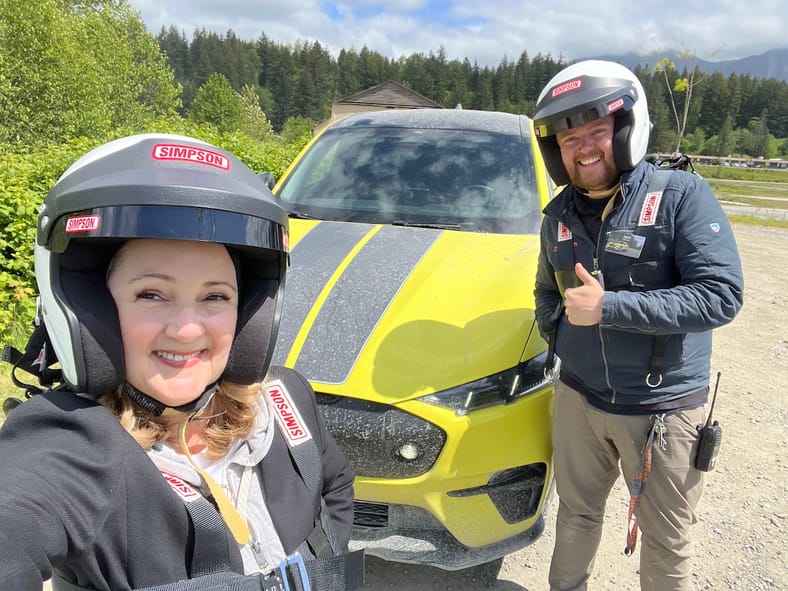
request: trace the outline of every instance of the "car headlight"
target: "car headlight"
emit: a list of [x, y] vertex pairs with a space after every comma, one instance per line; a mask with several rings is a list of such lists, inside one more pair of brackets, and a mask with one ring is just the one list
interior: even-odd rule
[[454, 410], [458, 415], [464, 415], [474, 410], [498, 404], [508, 404], [532, 393], [542, 388], [550, 383], [545, 376], [544, 368], [547, 352], [545, 351], [531, 359], [505, 371], [450, 389], [425, 396], [420, 398], [423, 402]]

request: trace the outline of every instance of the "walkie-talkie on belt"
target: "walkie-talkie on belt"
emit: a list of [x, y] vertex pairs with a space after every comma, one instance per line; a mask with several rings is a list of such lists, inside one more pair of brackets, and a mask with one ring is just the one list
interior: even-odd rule
[[706, 422], [700, 430], [700, 436], [697, 453], [695, 460], [695, 466], [698, 470], [706, 472], [711, 471], [715, 468], [717, 458], [721, 443], [722, 433], [721, 427], [718, 421], [712, 421], [712, 414], [716, 398], [721, 373], [718, 371], [711, 404]]

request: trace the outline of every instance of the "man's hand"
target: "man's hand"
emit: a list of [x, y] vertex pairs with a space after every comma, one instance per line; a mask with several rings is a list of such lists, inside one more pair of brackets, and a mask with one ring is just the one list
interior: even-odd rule
[[597, 279], [579, 263], [575, 264], [575, 273], [583, 284], [579, 287], [566, 289], [565, 294], [565, 313], [570, 323], [579, 326], [592, 326], [601, 322], [602, 316], [602, 304], [604, 296], [604, 289]]

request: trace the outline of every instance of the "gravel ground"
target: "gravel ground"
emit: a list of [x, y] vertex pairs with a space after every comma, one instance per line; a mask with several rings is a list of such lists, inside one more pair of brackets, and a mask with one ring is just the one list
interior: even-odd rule
[[[788, 415], [788, 314], [785, 310], [786, 272], [788, 265], [788, 230], [736, 225], [735, 229], [744, 267], [746, 284], [744, 309], [733, 323], [716, 331], [711, 371], [722, 373], [714, 415], [723, 427], [722, 447], [716, 470], [709, 473], [694, 532], [696, 547], [694, 586], [696, 590], [731, 590], [752, 591], [788, 589], [788, 502], [785, 495], [788, 484], [788, 459], [783, 455], [788, 448], [786, 425]], [[368, 557], [366, 591], [405, 589], [410, 591], [494, 589], [501, 591], [534, 591], [547, 589], [547, 575], [554, 538], [555, 503], [549, 509], [544, 535], [532, 545], [506, 557], [496, 578], [480, 571], [448, 572], [428, 567], [389, 563]], [[637, 557], [626, 558], [623, 554], [628, 493], [621, 479], [609, 498], [605, 529], [590, 588], [596, 591], [639, 590]]]

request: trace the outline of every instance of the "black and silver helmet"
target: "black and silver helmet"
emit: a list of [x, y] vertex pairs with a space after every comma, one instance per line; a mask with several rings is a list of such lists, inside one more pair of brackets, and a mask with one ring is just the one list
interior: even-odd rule
[[620, 171], [630, 170], [645, 157], [651, 127], [644, 89], [633, 72], [618, 63], [600, 60], [586, 60], [568, 66], [553, 77], [539, 95], [534, 118], [535, 133], [546, 165], [551, 176], [558, 185], [567, 184], [570, 180], [561, 158], [560, 150], [555, 137], [557, 132], [581, 126], [601, 117], [613, 114], [615, 118], [613, 152], [616, 165]]
[[35, 270], [44, 322], [68, 386], [75, 391], [96, 396], [121, 385], [125, 371], [117, 310], [105, 281], [108, 263], [124, 240], [146, 238], [206, 241], [224, 244], [237, 255], [240, 293], [236, 335], [223, 378], [244, 385], [262, 380], [270, 363], [278, 327], [285, 273], [288, 262], [288, 225], [286, 212], [278, 206], [266, 184], [250, 169], [227, 151], [192, 138], [166, 134], [143, 134], [112, 141], [82, 156], [62, 175], [47, 196], [39, 214], [35, 252]]

